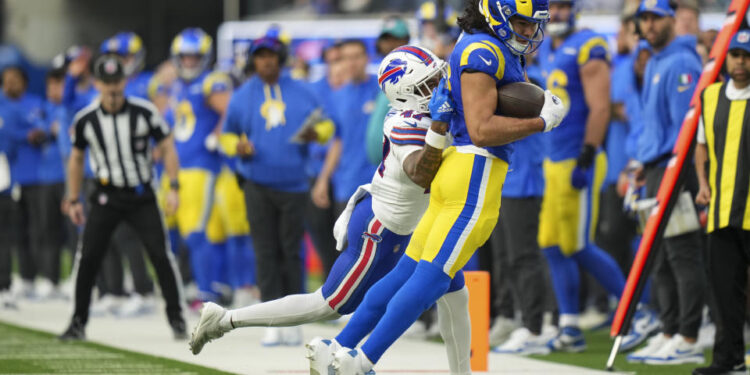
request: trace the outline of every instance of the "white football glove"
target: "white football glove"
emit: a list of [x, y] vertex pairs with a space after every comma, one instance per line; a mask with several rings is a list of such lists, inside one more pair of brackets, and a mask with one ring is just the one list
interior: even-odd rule
[[561, 99], [553, 94], [549, 90], [545, 90], [545, 101], [540, 113], [540, 116], [545, 123], [544, 132], [548, 132], [557, 127], [565, 117], [567, 110]]

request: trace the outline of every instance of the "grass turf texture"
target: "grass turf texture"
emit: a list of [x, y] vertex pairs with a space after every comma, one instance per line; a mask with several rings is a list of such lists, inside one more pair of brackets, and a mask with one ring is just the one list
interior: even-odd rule
[[230, 374], [225, 372], [172, 360], [126, 351], [88, 342], [61, 342], [51, 334], [0, 323], [0, 373], [9, 374], [126, 374]]
[[[609, 338], [609, 329], [584, 332], [588, 349], [582, 353], [555, 353], [545, 356], [531, 356], [531, 358], [553, 362], [567, 364], [600, 370], [604, 370], [606, 366], [606, 362], [614, 341]], [[698, 367], [709, 366], [711, 359], [711, 351], [708, 350], [704, 352], [706, 360], [704, 364], [668, 365], [652, 365], [628, 363], [626, 357], [627, 353], [619, 353], [615, 362], [615, 370], [619, 372], [635, 373], [640, 375], [685, 374], [690, 374], [694, 368]]]

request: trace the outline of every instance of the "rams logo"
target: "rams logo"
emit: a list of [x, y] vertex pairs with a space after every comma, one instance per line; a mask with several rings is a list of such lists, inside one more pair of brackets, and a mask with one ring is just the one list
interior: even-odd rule
[[379, 83], [384, 91], [386, 83], [394, 84], [398, 83], [400, 79], [404, 76], [407, 63], [406, 61], [399, 59], [395, 59], [386, 66], [385, 71], [379, 78]]

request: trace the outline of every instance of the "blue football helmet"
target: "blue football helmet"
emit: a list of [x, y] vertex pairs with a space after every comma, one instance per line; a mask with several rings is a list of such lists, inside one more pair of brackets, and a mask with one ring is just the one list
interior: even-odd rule
[[571, 7], [571, 12], [569, 18], [566, 20], [551, 20], [546, 26], [546, 30], [550, 35], [555, 36], [561, 36], [566, 34], [575, 28], [576, 22], [578, 16], [579, 10], [578, 5], [579, 7], [580, 2], [575, 0], [549, 0], [549, 3], [569, 4]]
[[[181, 78], [189, 81], [194, 79], [199, 76], [202, 72], [209, 68], [213, 55], [212, 46], [213, 42], [211, 37], [200, 28], [187, 28], [179, 33], [174, 39], [171, 46], [171, 56]], [[192, 55], [199, 56], [199, 64], [194, 67], [184, 67], [180, 57], [184, 55]]]
[[[525, 55], [533, 53], [539, 46], [544, 38], [543, 25], [549, 21], [549, 17], [548, 0], [479, 0], [479, 12], [484, 16], [493, 33], [515, 54], [520, 55]], [[510, 19], [515, 16], [519, 17], [529, 22], [537, 24], [537, 30], [531, 38], [527, 38], [514, 31]], [[522, 41], [526, 41], [525, 45]]]
[[141, 38], [134, 32], [126, 31], [128, 32], [121, 32], [102, 42], [100, 49], [101, 54], [116, 54], [124, 58], [123, 64], [125, 76], [130, 76], [137, 73], [144, 68], [146, 52]]

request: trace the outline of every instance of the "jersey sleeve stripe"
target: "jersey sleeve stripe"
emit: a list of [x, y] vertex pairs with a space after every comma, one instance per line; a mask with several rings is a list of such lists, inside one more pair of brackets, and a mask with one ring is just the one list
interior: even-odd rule
[[498, 67], [495, 75], [498, 80], [502, 80], [504, 76], [505, 68], [505, 59], [503, 54], [499, 47], [493, 43], [489, 41], [481, 41], [481, 43], [488, 46], [493, 50], [496, 57], [498, 61]]
[[[590, 57], [591, 50], [598, 46], [604, 47], [603, 48], [608, 51], [609, 49], [608, 45], [605, 39], [601, 37], [594, 37], [585, 42], [581, 47], [579, 52], [577, 61], [579, 65], [582, 65], [589, 61]], [[606, 61], [610, 61], [609, 53], [607, 53]]]
[[391, 133], [402, 135], [426, 135], [428, 129], [412, 128], [410, 129], [406, 128], [392, 128]]
[[400, 145], [408, 145], [423, 146], [425, 143], [424, 139], [419, 139], [401, 140], [393, 138], [391, 140], [393, 144]]
[[491, 52], [497, 58], [496, 53], [488, 46], [482, 43], [478, 42], [474, 42], [467, 46], [462, 53], [460, 61], [460, 66], [464, 66], [468, 64], [471, 53], [478, 49], [485, 49]]

